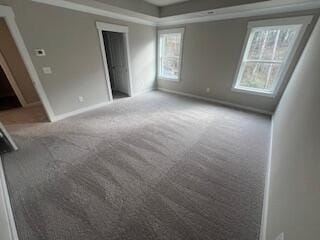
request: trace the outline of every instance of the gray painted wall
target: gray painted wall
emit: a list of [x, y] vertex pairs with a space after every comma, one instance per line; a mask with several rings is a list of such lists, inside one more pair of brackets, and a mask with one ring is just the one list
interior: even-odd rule
[[[129, 27], [129, 38], [133, 84], [133, 92], [137, 93], [153, 87], [155, 83], [156, 37], [156, 31], [154, 27], [128, 23], [93, 15], [23, 0], [0, 0], [0, 4], [5, 4], [12, 7], [16, 15], [16, 20], [21, 33], [54, 112], [57, 115], [70, 112], [85, 107], [104, 102], [107, 98], [106, 83], [98, 33], [95, 24], [96, 21], [125, 25]], [[41, 48], [45, 49], [47, 53], [47, 57], [36, 57], [32, 51], [37, 48]], [[41, 68], [45, 66], [51, 66], [53, 71], [53, 75], [44, 75]], [[85, 100], [84, 104], [78, 101], [78, 96], [83, 96]]]
[[157, 17], [159, 17], [159, 11], [160, 11], [158, 7], [143, 0], [96, 0], [96, 1], [108, 4], [122, 8], [129, 10], [135, 11], [141, 13]]
[[[274, 18], [303, 15], [319, 15], [319, 10], [314, 10], [305, 12], [250, 18], [246, 18], [218, 21], [202, 23], [186, 24], [185, 30], [181, 78], [181, 82], [175, 82], [163, 80], [158, 80], [158, 87], [167, 89], [206, 97], [242, 105], [273, 112], [277, 105], [288, 80], [313, 28], [316, 18], [307, 30], [305, 36], [293, 62], [294, 63], [289, 70], [284, 82], [277, 97], [273, 98], [264, 96], [260, 96], [244, 93], [235, 92], [231, 90], [233, 82], [236, 76], [236, 72], [240, 59], [241, 52], [243, 47], [249, 21]], [[206, 92], [206, 88], [211, 88], [210, 94]]]
[[319, 240], [320, 208], [320, 130], [319, 126], [320, 112], [319, 104], [320, 102], [320, 96], [319, 92], [320, 86], [320, 21], [319, 21], [307, 46], [300, 60], [277, 109], [273, 121], [273, 136], [269, 198], [269, 203], [267, 207], [267, 217], [266, 240], [274, 240], [279, 233], [284, 232], [285, 239], [296, 240], [306, 239], [311, 240]]

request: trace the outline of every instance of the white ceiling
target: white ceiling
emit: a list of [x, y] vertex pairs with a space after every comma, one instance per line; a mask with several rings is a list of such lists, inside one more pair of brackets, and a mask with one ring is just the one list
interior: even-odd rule
[[189, 1], [190, 0], [143, 0], [145, 1], [158, 6], [166, 6], [171, 5], [177, 3]]

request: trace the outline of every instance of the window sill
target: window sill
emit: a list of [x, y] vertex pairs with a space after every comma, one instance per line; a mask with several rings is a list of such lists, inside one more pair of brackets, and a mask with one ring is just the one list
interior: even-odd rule
[[233, 86], [232, 91], [237, 92], [239, 92], [249, 94], [260, 96], [262, 96], [274, 98], [276, 95], [275, 91], [271, 92], [255, 89], [242, 87], [234, 87]]
[[171, 78], [159, 77], [156, 79], [163, 81], [179, 82], [180, 82], [180, 81], [179, 77], [178, 79]]

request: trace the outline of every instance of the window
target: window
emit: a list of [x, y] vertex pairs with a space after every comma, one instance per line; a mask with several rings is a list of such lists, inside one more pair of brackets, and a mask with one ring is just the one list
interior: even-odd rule
[[158, 78], [161, 79], [179, 81], [180, 77], [181, 64], [182, 48], [184, 29], [171, 29], [169, 30], [163, 30], [159, 31], [158, 46]]
[[307, 24], [311, 21], [312, 17], [300, 17], [296, 18], [290, 18], [255, 22], [249, 24], [249, 28], [246, 47], [242, 59], [234, 86], [234, 89], [237, 90], [265, 95], [274, 96], [282, 82], [288, 68], [292, 60], [294, 54], [298, 46]]

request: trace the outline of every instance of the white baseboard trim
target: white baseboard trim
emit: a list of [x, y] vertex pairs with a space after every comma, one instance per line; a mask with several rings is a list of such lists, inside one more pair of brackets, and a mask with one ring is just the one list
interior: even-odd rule
[[7, 186], [5, 178], [4, 173], [1, 157], [0, 158], [0, 239], [7, 240], [18, 240], [18, 236], [14, 219], [10, 202]]
[[[106, 106], [114, 101], [110, 101], [112, 102], [105, 102], [101, 103], [91, 106], [79, 109], [68, 113], [57, 115], [54, 116], [52, 120], [52, 122], [60, 121], [61, 120], [74, 116], [90, 111]], [[135, 94], [131, 97], [135, 97], [158, 89], [155, 88], [149, 88], [136, 93], [133, 93]]]
[[155, 90], [157, 90], [157, 88], [153, 88], [155, 87], [151, 88], [145, 89], [144, 90], [134, 93], [133, 97], [141, 95], [146, 93], [151, 92]]
[[42, 104], [39, 100], [38, 102], [28, 103], [23, 107], [26, 108], [38, 106], [42, 105]]
[[269, 200], [270, 190], [271, 170], [272, 153], [273, 135], [273, 126], [274, 128], [273, 117], [271, 121], [271, 126], [270, 143], [268, 160], [267, 167], [267, 171], [265, 180], [265, 184], [264, 197], [263, 206], [261, 223], [260, 234], [260, 240], [266, 240], [267, 219], [268, 217]]
[[272, 115], [273, 113], [271, 112], [255, 108], [237, 104], [232, 103], [224, 101], [211, 98], [204, 97], [191, 94], [177, 91], [175, 91], [163, 88], [158, 88], [159, 91], [180, 95], [202, 100], [209, 102], [215, 103], [223, 105], [230, 107], [254, 112], [268, 115]]
[[103, 107], [108, 105], [110, 103], [108, 102], [103, 102], [101, 103], [86, 107], [70, 112], [58, 115], [55, 115], [53, 118], [53, 122], [59, 121], [67, 118], [81, 114], [87, 112]]

